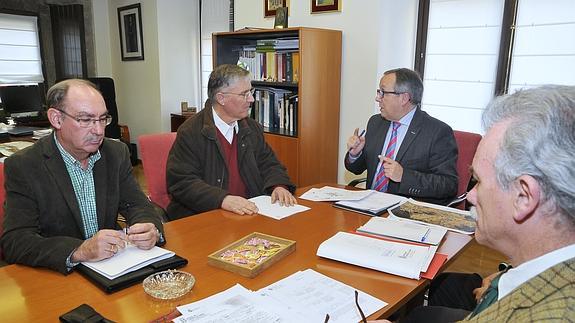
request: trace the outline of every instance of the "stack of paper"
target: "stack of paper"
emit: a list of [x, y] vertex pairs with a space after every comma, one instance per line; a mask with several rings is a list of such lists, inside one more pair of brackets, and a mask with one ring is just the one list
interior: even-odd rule
[[342, 201], [347, 200], [352, 201], [360, 200], [364, 198], [374, 192], [373, 190], [349, 190], [327, 186], [320, 188], [312, 188], [300, 196], [300, 198], [312, 201]]
[[426, 273], [438, 247], [433, 246], [384, 240], [351, 233], [339, 232], [337, 234], [322, 243], [319, 247], [317, 253], [318, 256], [376, 270], [409, 278], [415, 279], [419, 279], [422, 271]]
[[[355, 289], [340, 282], [312, 270], [308, 269], [293, 274], [256, 292], [250, 291], [238, 284], [227, 290], [199, 301], [176, 308], [183, 315], [175, 319], [175, 323], [192, 322], [224, 322], [228, 321], [253, 323], [262, 322], [324, 322], [327, 313], [329, 316], [329, 322], [357, 322], [362, 319], [355, 303]], [[388, 304], [364, 292], [359, 291], [358, 301], [365, 315], [370, 315]]]
[[380, 215], [390, 208], [394, 207], [406, 201], [408, 199], [401, 196], [369, 190], [365, 192], [371, 192], [370, 194], [360, 200], [352, 201], [340, 201], [335, 203], [334, 206], [337, 207], [374, 216]]
[[35, 130], [34, 129], [32, 138], [34, 139], [38, 139], [48, 135], [52, 133], [52, 129], [50, 128], [46, 129], [43, 129]]
[[142, 250], [133, 245], [128, 245], [127, 247], [121, 250], [115, 255], [113, 257], [96, 262], [82, 262], [82, 264], [92, 269], [109, 279], [114, 279], [122, 275], [137, 270], [157, 261], [172, 257], [175, 253], [165, 249], [156, 246], [149, 250]]
[[408, 221], [403, 221], [380, 217], [375, 217], [370, 219], [367, 223], [357, 229], [357, 231], [370, 234], [417, 242], [434, 245], [438, 245], [440, 243], [447, 231], [445, 228], [425, 225]]

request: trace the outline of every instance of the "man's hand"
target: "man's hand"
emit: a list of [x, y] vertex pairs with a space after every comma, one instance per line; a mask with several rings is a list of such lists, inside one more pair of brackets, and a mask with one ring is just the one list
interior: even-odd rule
[[277, 202], [282, 206], [292, 206], [298, 203], [297, 202], [297, 201], [293, 195], [286, 189], [284, 187], [278, 186], [272, 191], [271, 198], [271, 202], [273, 205], [276, 201]]
[[155, 246], [159, 238], [159, 232], [156, 227], [153, 223], [137, 223], [130, 226], [127, 230], [128, 233], [127, 238], [129, 242], [130, 242], [140, 249], [148, 250]]
[[222, 203], [221, 208], [241, 215], [248, 215], [255, 214], [259, 211], [256, 205], [252, 202], [242, 197], [238, 196], [231, 195], [227, 195], [224, 199]]
[[115, 230], [106, 229], [98, 231], [93, 237], [84, 241], [74, 252], [71, 257], [71, 262], [76, 263], [87, 261], [97, 261], [111, 257], [121, 249], [125, 247], [127, 242], [127, 238], [124, 232]]
[[496, 272], [486, 277], [482, 280], [482, 286], [473, 290], [473, 293], [477, 302], [479, 302], [483, 296], [494, 278], [502, 272]]
[[359, 155], [365, 145], [365, 138], [363, 135], [359, 136], [359, 128], [356, 128], [353, 135], [349, 137], [349, 138], [347, 142], [347, 148], [349, 152], [350, 155], [355, 156]]
[[403, 169], [401, 165], [393, 159], [380, 155], [378, 156], [383, 165], [382, 166], [384, 169], [384, 173], [386, 177], [395, 182], [401, 182], [403, 173]]

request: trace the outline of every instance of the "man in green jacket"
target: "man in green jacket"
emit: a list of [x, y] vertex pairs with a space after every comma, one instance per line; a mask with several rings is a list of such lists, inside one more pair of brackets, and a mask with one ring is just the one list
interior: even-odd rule
[[258, 209], [248, 198], [266, 194], [271, 194], [272, 203], [277, 202], [283, 205], [294, 205], [296, 201], [292, 194], [295, 189], [288, 176], [285, 168], [277, 159], [273, 151], [264, 139], [262, 126], [248, 116], [250, 104], [254, 101], [249, 71], [235, 65], [220, 65], [211, 73], [208, 85], [208, 99], [203, 110], [182, 125], [169, 155], [167, 165], [167, 186], [172, 199], [166, 212], [171, 220], [214, 209], [221, 208], [241, 215], [257, 213]]
[[[575, 320], [575, 183], [575, 86], [545, 86], [538, 88], [525, 90], [497, 98], [489, 104], [483, 116], [483, 124], [487, 132], [478, 147], [472, 166], [472, 172], [477, 184], [466, 196], [473, 205], [477, 218], [476, 241], [506, 255], [513, 267], [496, 275], [486, 288], [476, 290], [477, 304], [470, 312], [453, 315], [454, 307], [430, 306], [416, 308], [403, 322], [452, 322], [458, 320], [473, 322], [571, 322]], [[452, 294], [458, 293], [455, 283]]]

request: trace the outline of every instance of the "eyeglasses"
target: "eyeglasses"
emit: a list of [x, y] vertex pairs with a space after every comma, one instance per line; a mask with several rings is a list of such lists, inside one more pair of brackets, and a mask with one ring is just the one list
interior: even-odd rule
[[407, 92], [400, 92], [390, 91], [386, 91], [381, 89], [377, 89], [376, 92], [377, 98], [382, 98], [387, 94], [399, 95]]
[[60, 109], [56, 109], [65, 115], [75, 120], [81, 126], [79, 127], [86, 128], [93, 127], [97, 123], [101, 126], [106, 126], [112, 123], [112, 116], [107, 114], [107, 115], [97, 119], [96, 118], [78, 117], [73, 116], [66, 112]]
[[222, 94], [231, 94], [235, 95], [244, 96], [244, 99], [247, 101], [249, 97], [254, 95], [256, 89], [255, 88], [251, 88], [251, 89], [247, 91], [242, 93], [224, 92], [219, 92]]
[[[358, 298], [358, 294], [359, 294], [357, 290], [355, 290], [355, 303], [360, 314], [362, 323], [367, 323], [367, 320], [365, 315], [359, 304]], [[329, 314], [326, 314], [324, 321], [324, 323], [328, 323], [330, 318]]]

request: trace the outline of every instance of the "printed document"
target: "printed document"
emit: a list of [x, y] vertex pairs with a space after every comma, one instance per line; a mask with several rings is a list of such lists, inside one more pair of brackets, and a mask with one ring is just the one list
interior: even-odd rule
[[421, 271], [426, 271], [430, 261], [429, 256], [431, 255], [429, 246], [415, 244], [390, 241], [344, 232], [339, 232], [320, 245], [317, 251], [318, 256], [372, 269], [413, 279], [419, 279]]
[[374, 192], [373, 190], [348, 190], [340, 188], [333, 187], [325, 186], [321, 188], [312, 188], [300, 196], [300, 198], [312, 201], [332, 201], [355, 200], [359, 200], [364, 198]]
[[[305, 271], [300, 271], [255, 292], [250, 291], [238, 284], [224, 291], [199, 301], [178, 307], [177, 308], [182, 315], [173, 321], [177, 323], [192, 322], [263, 322], [323, 322], [329, 313], [329, 322], [359, 322], [361, 318], [355, 302], [355, 289], [347, 285], [307, 268]], [[358, 301], [365, 315], [369, 316], [388, 304], [366, 293], [359, 291]]]
[[149, 250], [140, 249], [135, 246], [130, 244], [126, 248], [122, 249], [116, 254], [113, 257], [96, 262], [82, 262], [82, 264], [92, 269], [109, 279], [114, 279], [124, 274], [137, 270], [155, 262], [172, 257], [176, 253], [156, 246]]
[[265, 216], [273, 218], [279, 220], [297, 213], [309, 210], [311, 208], [297, 204], [292, 206], [282, 206], [277, 202], [273, 204], [271, 202], [271, 197], [269, 196], [263, 195], [256, 197], [249, 199], [249, 200], [255, 203], [258, 208], [258, 213]]
[[374, 191], [370, 191], [373, 193], [365, 197], [360, 200], [352, 201], [340, 201], [335, 203], [334, 206], [340, 207], [374, 216], [379, 215], [386, 211], [389, 208], [394, 207], [408, 200], [407, 198], [400, 196], [387, 193], [380, 192]]
[[361, 232], [375, 235], [388, 237], [434, 245], [438, 245], [446, 234], [447, 229], [435, 226], [430, 226], [410, 221], [404, 221], [381, 217], [375, 217], [370, 219], [367, 223], [357, 229], [357, 232]]

